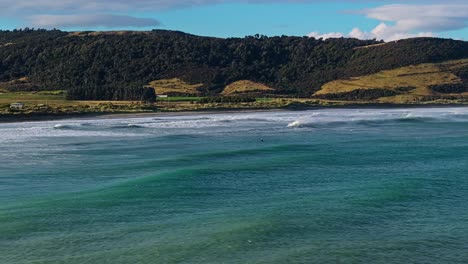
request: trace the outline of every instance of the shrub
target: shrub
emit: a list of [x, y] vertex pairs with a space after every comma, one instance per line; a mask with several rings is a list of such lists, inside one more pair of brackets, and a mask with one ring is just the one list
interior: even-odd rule
[[468, 92], [468, 84], [462, 84], [446, 84], [436, 85], [430, 86], [430, 89], [436, 92], [445, 94], [448, 93], [459, 93]]

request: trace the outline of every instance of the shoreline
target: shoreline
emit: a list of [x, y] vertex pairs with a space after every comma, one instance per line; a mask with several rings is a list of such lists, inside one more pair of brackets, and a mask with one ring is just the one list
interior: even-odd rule
[[46, 114], [34, 113], [25, 115], [23, 114], [16, 114], [0, 115], [0, 124], [5, 123], [40, 122], [43, 121], [50, 121], [68, 119], [86, 119], [90, 118], [103, 119], [136, 118], [159, 116], [181, 116], [203, 114], [251, 113], [262, 112], [291, 111], [324, 110], [323, 109], [392, 109], [431, 108], [461, 108], [468, 107], [468, 104], [351, 104], [347, 105], [317, 106], [309, 106], [305, 105], [284, 107], [280, 108], [220, 108], [193, 110], [169, 111], [139, 112], [116, 112], [88, 113], [56, 114]]

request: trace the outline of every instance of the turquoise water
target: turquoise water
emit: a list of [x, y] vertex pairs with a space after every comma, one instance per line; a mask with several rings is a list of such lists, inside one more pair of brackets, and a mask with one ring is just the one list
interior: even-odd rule
[[0, 263], [468, 263], [468, 108], [439, 108], [435, 109], [344, 109], [306, 111], [221, 114], [110, 119], [82, 119], [41, 122], [0, 124]]

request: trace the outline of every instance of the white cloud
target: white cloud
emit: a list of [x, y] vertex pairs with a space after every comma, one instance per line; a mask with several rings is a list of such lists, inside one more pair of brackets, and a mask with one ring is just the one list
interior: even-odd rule
[[[131, 0], [133, 1], [125, 0], [0, 0], [0, 12], [5, 11], [9, 12], [14, 10], [18, 10], [22, 12], [53, 11], [68, 12], [77, 11], [107, 12], [118, 11], [139, 11], [137, 10], [150, 11], [195, 6], [226, 3], [262, 3], [266, 4], [277, 3], [301, 3], [330, 2], [323, 0]], [[370, 0], [353, 0], [353, 2], [373, 2]], [[348, 2], [345, 0], [331, 0], [334, 2]], [[426, 2], [429, 0], [409, 0], [415, 2], [421, 1]], [[405, 2], [405, 0], [394, 0], [391, 2]], [[384, 0], [379, 1], [386, 2]]]
[[[107, 14], [108, 18], [117, 18], [116, 14], [146, 12], [195, 6], [238, 2], [243, 3], [300, 3], [329, 2], [324, 0], [131, 0], [5, 0], [0, 0], [0, 15], [18, 18], [34, 23], [32, 26], [50, 25], [55, 24], [70, 27], [78, 27], [82, 23], [86, 23], [85, 18], [90, 20], [90, 26], [101, 26], [114, 27], [137, 26], [141, 24], [150, 24], [154, 23], [143, 18], [121, 17], [121, 23], [113, 22], [99, 18], [97, 14]], [[379, 0], [383, 3], [391, 2], [396, 3], [414, 3], [409, 4], [386, 5], [362, 10], [354, 12], [385, 23], [371, 32], [356, 31], [348, 34], [365, 38], [373, 37], [387, 39], [391, 39], [401, 36], [431, 35], [438, 32], [465, 28], [468, 15], [468, 5], [465, 0], [444, 0], [444, 5], [437, 0]], [[335, 37], [341, 34], [339, 32], [323, 34], [323, 37]], [[351, 2], [373, 2], [370, 0], [354, 0]], [[43, 18], [50, 18], [54, 23], [48, 23]], [[331, 0], [335, 2], [347, 2], [347, 0]], [[415, 3], [427, 3], [420, 6]], [[126, 26], [124, 22], [130, 23]]]
[[54, 27], [61, 28], [84, 27], [104, 27], [111, 28], [134, 27], [152, 27], [160, 24], [156, 19], [135, 17], [123, 15], [114, 15], [119, 14], [133, 12], [147, 12], [175, 8], [188, 7], [188, 6], [226, 2], [225, 0], [119, 0], [0, 0], [0, 15], [13, 17], [21, 19], [26, 22], [24, 26], [49, 28]]
[[[61, 28], [74, 27], [80, 27], [83, 22], [91, 26], [118, 27], [135, 26], [135, 24], [141, 24], [143, 19], [136, 18], [132, 19], [127, 18], [121, 19], [122, 23], [111, 23], [101, 17], [99, 20], [95, 14], [109, 14], [106, 16], [117, 13], [121, 14], [124, 13], [152, 12], [170, 9], [175, 9], [214, 4], [231, 3], [261, 3], [265, 4], [272, 3], [310, 3], [324, 1], [322, 0], [130, 0], [30, 0], [0, 0], [0, 15], [13, 17], [24, 20], [30, 23], [26, 26], [41, 27], [60, 26]], [[131, 22], [128, 26], [122, 22]], [[90, 23], [86, 23], [86, 19], [90, 19]], [[48, 23], [45, 19], [53, 21]], [[355, 0], [358, 1], [368, 1], [366, 0]]]
[[151, 18], [138, 18], [130, 16], [98, 14], [92, 14], [90, 15], [35, 15], [30, 17], [29, 21], [32, 25], [43, 28], [67, 28], [79, 26], [83, 28], [98, 27], [116, 28], [123, 27], [147, 27], [158, 26], [160, 22]]
[[365, 36], [369, 39], [376, 38], [374, 39], [390, 41], [409, 38], [420, 37], [434, 37], [435, 35], [434, 33], [429, 31], [427, 32], [415, 32], [411, 29], [401, 28], [397, 26], [390, 26], [382, 22], [370, 32], [365, 32]]
[[390, 41], [407, 38], [416, 37], [431, 37], [435, 36], [440, 32], [462, 29], [468, 27], [468, 4], [446, 4], [416, 5], [401, 4], [399, 5], [386, 5], [379, 7], [362, 10], [354, 13], [365, 15], [369, 18], [379, 20], [381, 23], [368, 33], [358, 28], [354, 28], [349, 34], [333, 33], [334, 34], [340, 34], [359, 39], [374, 39]]
[[322, 39], [336, 38], [340, 38], [345, 36], [342, 33], [338, 32], [334, 32], [322, 34], [318, 32], [312, 32], [308, 34], [308, 37], [312, 37], [317, 39], [324, 38]]
[[362, 30], [358, 28], [355, 28], [347, 35], [352, 38], [363, 39], [371, 39], [375, 37], [370, 33], [368, 32], [363, 32]]
[[359, 12], [370, 18], [376, 19], [380, 21], [395, 22], [398, 28], [407, 29], [413, 29], [426, 30], [441, 31], [464, 28], [468, 17], [468, 4], [435, 4], [433, 5], [387, 5], [375, 8], [365, 9]]
[[385, 39], [395, 39], [407, 36], [432, 36], [436, 32], [441, 32], [461, 29], [467, 27], [468, 15], [468, 4], [436, 4], [432, 5], [387, 5], [370, 9], [365, 9], [359, 12], [369, 17], [383, 22], [371, 32], [376, 36]]
[[308, 37], [313, 37], [317, 39], [321, 38], [325, 39], [332, 38], [347, 37], [359, 39], [373, 39], [389, 41], [418, 37], [435, 37], [436, 35], [431, 32], [421, 32], [415, 33], [401, 32], [395, 31], [389, 26], [384, 23], [381, 23], [375, 28], [370, 32], [363, 31], [359, 28], [355, 28], [347, 34], [342, 33], [338, 32], [327, 33], [321, 34], [317, 32], [308, 33]]

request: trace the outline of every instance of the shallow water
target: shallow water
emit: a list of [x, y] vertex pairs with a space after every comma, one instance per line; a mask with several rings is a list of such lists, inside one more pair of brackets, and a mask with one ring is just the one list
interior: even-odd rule
[[341, 109], [307, 111], [221, 114], [113, 119], [99, 119], [0, 124], [0, 263], [468, 263], [468, 108], [438, 108], [434, 109]]

